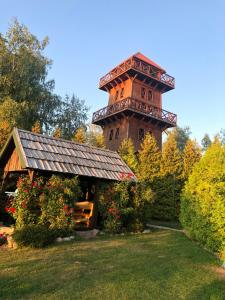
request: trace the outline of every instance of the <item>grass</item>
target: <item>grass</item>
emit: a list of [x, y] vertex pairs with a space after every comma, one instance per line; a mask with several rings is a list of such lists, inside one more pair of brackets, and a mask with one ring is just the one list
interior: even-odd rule
[[0, 299], [89, 299], [93, 300], [122, 299], [158, 299], [202, 299], [219, 300], [225, 299], [225, 270], [219, 267], [219, 263], [216, 258], [185, 237], [182, 233], [165, 231], [153, 231], [149, 234], [109, 237], [100, 237], [95, 240], [58, 244], [43, 250], [34, 250], [30, 249], [14, 250], [0, 249]]

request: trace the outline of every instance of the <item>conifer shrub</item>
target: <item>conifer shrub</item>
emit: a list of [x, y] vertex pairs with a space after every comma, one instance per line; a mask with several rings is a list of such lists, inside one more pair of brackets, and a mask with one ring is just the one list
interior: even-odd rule
[[199, 163], [196, 164], [191, 175], [185, 185], [181, 199], [181, 208], [180, 221], [187, 232], [192, 238], [197, 240], [213, 251], [218, 251], [222, 253], [225, 249], [225, 146], [222, 146], [217, 139], [207, 150]]

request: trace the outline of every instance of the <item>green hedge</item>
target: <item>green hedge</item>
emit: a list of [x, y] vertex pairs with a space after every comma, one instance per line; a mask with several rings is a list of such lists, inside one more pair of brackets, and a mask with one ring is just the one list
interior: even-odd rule
[[70, 236], [75, 234], [74, 231], [65, 228], [56, 229], [58, 228], [50, 229], [43, 225], [36, 225], [32, 224], [34, 225], [27, 225], [19, 229], [17, 229], [13, 235], [13, 238], [19, 247], [20, 247], [43, 248], [53, 243], [57, 237], [63, 237]]
[[221, 254], [225, 249], [225, 146], [222, 146], [218, 140], [211, 147], [210, 146], [200, 161], [195, 167], [184, 188], [181, 200], [181, 209], [180, 220], [183, 226], [191, 237], [199, 241], [211, 250], [220, 252]]

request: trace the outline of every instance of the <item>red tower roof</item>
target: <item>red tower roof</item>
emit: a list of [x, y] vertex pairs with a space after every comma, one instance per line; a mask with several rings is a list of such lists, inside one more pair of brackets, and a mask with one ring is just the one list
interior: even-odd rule
[[153, 61], [151, 60], [147, 57], [142, 54], [143, 53], [138, 52], [135, 54], [131, 56], [134, 57], [135, 57], [147, 63], [148, 64], [149, 64], [159, 69], [164, 73], [166, 72], [164, 69]]

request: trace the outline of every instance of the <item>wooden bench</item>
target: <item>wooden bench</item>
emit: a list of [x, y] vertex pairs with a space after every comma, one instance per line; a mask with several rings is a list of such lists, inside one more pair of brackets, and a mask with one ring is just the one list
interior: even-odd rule
[[90, 220], [93, 215], [94, 204], [93, 202], [85, 201], [83, 202], [77, 202], [75, 203], [74, 214], [74, 219], [76, 224], [85, 224], [88, 228], [90, 225]]

